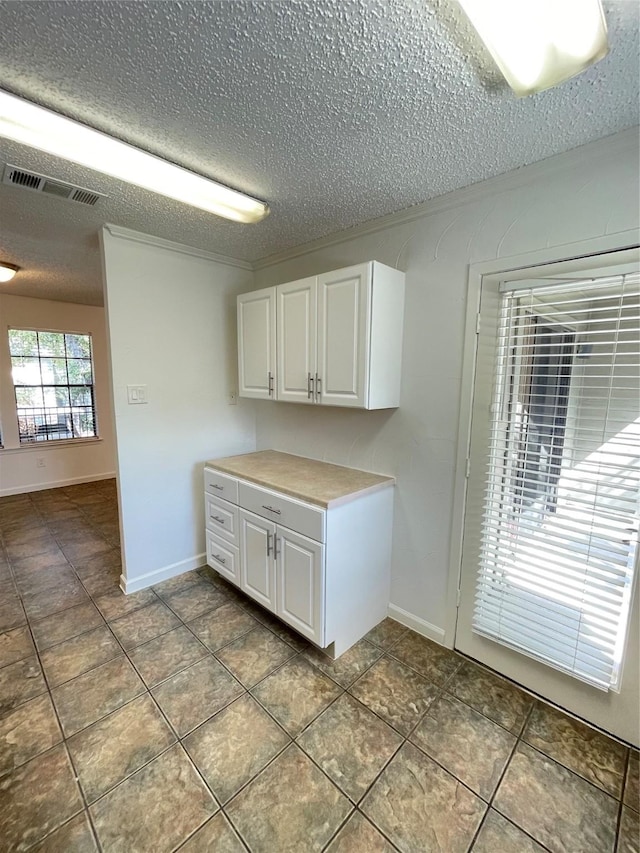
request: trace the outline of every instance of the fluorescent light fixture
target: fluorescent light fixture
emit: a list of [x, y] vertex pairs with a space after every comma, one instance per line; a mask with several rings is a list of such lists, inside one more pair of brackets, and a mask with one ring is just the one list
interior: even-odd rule
[[15, 276], [17, 272], [20, 268], [15, 265], [3, 262], [0, 262], [0, 283], [5, 283], [11, 280]]
[[269, 213], [268, 205], [263, 202], [184, 169], [84, 125], [0, 90], [0, 136], [37, 149], [96, 171], [220, 216], [242, 223], [256, 223]]
[[508, 83], [517, 95], [523, 96], [549, 88], [576, 75], [605, 56], [608, 51], [606, 24], [600, 0], [458, 0], [490, 52]]

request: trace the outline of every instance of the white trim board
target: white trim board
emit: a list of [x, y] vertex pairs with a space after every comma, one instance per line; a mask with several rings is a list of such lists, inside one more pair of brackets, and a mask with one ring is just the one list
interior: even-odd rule
[[116, 478], [116, 471], [90, 475], [43, 483], [31, 484], [16, 487], [12, 487], [5, 489], [0, 489], [0, 497], [58, 488], [101, 480]]
[[422, 619], [395, 605], [390, 604], [388, 610], [388, 616], [403, 625], [413, 630], [419, 634], [441, 645], [444, 645], [445, 630], [436, 626]]
[[254, 267], [251, 262], [242, 260], [190, 246], [105, 222], [103, 227], [111, 236], [184, 254], [251, 271]]
[[160, 568], [128, 580], [123, 573], [120, 577], [120, 587], [125, 594], [129, 594], [150, 587], [194, 569], [200, 568], [206, 565], [206, 554], [203, 553], [186, 559]]

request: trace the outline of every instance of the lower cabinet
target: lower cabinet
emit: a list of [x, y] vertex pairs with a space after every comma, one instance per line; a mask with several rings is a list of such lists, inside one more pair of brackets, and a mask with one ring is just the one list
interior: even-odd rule
[[[335, 656], [343, 653], [386, 616], [389, 597], [393, 488], [363, 494], [335, 507], [323, 508], [241, 480], [229, 484], [228, 474], [222, 482], [210, 468], [205, 470], [205, 515], [208, 565], [304, 637]], [[221, 483], [227, 489], [232, 500], [219, 498]]]

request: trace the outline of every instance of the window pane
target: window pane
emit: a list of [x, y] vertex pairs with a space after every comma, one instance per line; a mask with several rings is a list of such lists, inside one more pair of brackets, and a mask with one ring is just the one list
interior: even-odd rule
[[71, 403], [74, 406], [92, 406], [92, 397], [90, 388], [80, 387], [70, 387]]
[[37, 356], [38, 352], [37, 335], [36, 331], [18, 330], [11, 329], [8, 334], [9, 336], [10, 354], [14, 355]]
[[72, 418], [74, 429], [74, 434], [79, 437], [90, 437], [96, 435], [95, 428], [95, 422], [94, 415], [91, 409], [83, 409], [79, 410], [74, 410]]
[[66, 334], [65, 336], [67, 349], [67, 355], [70, 359], [72, 357], [89, 358], [91, 355], [91, 349], [90, 336], [86, 335], [80, 335]]
[[26, 385], [37, 385], [41, 384], [40, 364], [37, 358], [17, 356], [12, 356], [12, 370], [13, 382], [15, 386]]
[[69, 384], [79, 384], [92, 385], [92, 372], [90, 359], [69, 359], [67, 363], [68, 364]]
[[16, 387], [16, 401], [18, 408], [32, 408], [36, 407], [41, 408], [44, 406], [43, 392], [41, 387]]
[[68, 383], [67, 376], [67, 361], [63, 358], [41, 358], [42, 372], [42, 378], [43, 384], [62, 384], [66, 385]]
[[39, 340], [40, 354], [44, 356], [65, 356], [65, 351], [64, 334], [55, 332], [39, 332], [38, 335]]
[[43, 390], [44, 392], [45, 405], [51, 409], [56, 409], [62, 407], [66, 409], [70, 406], [70, 395], [68, 386], [44, 386]]

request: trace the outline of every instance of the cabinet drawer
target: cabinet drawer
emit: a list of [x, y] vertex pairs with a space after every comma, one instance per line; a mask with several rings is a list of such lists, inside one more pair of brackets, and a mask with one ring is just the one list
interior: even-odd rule
[[263, 517], [300, 533], [316, 541], [324, 542], [325, 532], [325, 514], [324, 510], [268, 490], [240, 481], [239, 486], [239, 502], [241, 506]]
[[212, 469], [205, 468], [204, 473], [205, 491], [210, 494], [219, 497], [236, 504], [238, 503], [238, 480]]
[[216, 498], [205, 492], [205, 501], [206, 525], [208, 529], [226, 538], [235, 544], [237, 539], [238, 519], [238, 508], [235, 504]]
[[239, 571], [240, 565], [238, 548], [222, 539], [211, 531], [206, 530], [206, 539], [207, 564], [236, 585], [240, 585]]

